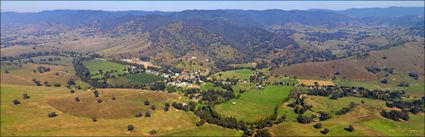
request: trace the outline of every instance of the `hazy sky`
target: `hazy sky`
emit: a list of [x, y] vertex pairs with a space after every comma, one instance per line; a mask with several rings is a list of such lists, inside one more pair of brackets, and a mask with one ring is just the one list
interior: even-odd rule
[[405, 7], [424, 7], [424, 1], [302, 1], [300, 2], [292, 1], [221, 1], [147, 1], [1, 1], [1, 11], [32, 12], [36, 12], [45, 10], [62, 9], [75, 9], [98, 10], [116, 11], [135, 10], [144, 10], [151, 11], [155, 10], [164, 11], [178, 11], [192, 9], [246, 9], [253, 10], [276, 9], [280, 9], [289, 10], [298, 9], [302, 10], [307, 9], [325, 9], [342, 10], [350, 8], [380, 7], [400, 6]]

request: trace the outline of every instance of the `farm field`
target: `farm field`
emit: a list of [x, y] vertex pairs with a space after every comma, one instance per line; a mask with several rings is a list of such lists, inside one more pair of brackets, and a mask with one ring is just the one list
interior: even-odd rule
[[[101, 78], [106, 72], [110, 72], [111, 75], [115, 75], [115, 76], [119, 74], [123, 74], [126, 68], [126, 66], [124, 65], [112, 62], [102, 59], [93, 59], [95, 60], [91, 60], [83, 62], [84, 66], [88, 68], [90, 72], [92, 78]], [[102, 70], [103, 74], [99, 74], [99, 70]]]
[[216, 78], [225, 80], [228, 79], [236, 79], [245, 80], [249, 80], [250, 77], [253, 72], [252, 70], [248, 69], [240, 69], [238, 70], [233, 70], [221, 72], [218, 73], [213, 75], [213, 77], [217, 77]]
[[171, 133], [164, 134], [163, 136], [241, 136], [243, 132], [235, 130], [226, 128], [220, 127], [213, 125], [203, 125], [203, 126], [190, 129], [188, 129]]
[[290, 91], [293, 87], [279, 86], [266, 86], [264, 90], [260, 91], [249, 91], [242, 93], [239, 99], [232, 99], [222, 104], [216, 105], [214, 109], [216, 111], [220, 114], [227, 116], [232, 116], [239, 120], [246, 121], [253, 121], [264, 118], [272, 114], [273, 114], [274, 108], [282, 102], [288, 96]]
[[157, 81], [164, 80], [165, 78], [151, 74], [147, 73], [137, 73], [139, 74], [134, 74], [117, 77], [110, 79], [109, 78], [107, 82], [112, 85], [122, 85], [131, 86], [145, 84], [150, 84]]
[[[173, 109], [171, 108], [167, 113], [162, 110], [163, 102], [174, 101], [185, 101], [186, 99], [176, 94], [170, 94], [147, 91], [137, 90], [104, 89], [99, 91], [100, 97], [105, 101], [101, 103], [96, 103], [95, 99], [86, 91], [77, 91], [73, 94], [69, 94], [69, 89], [63, 88], [38, 87], [6, 84], [1, 84], [1, 113], [2, 117], [1, 122], [1, 136], [20, 135], [48, 135], [71, 136], [80, 135], [91, 136], [95, 135], [112, 136], [118, 136], [151, 135], [150, 131], [154, 130], [159, 134], [179, 130], [193, 128], [198, 118], [191, 113]], [[138, 109], [130, 109], [133, 107], [138, 108], [144, 99], [148, 100], [153, 104], [157, 105], [157, 109], [151, 112], [151, 117], [134, 118], [134, 111], [141, 111]], [[127, 124], [131, 124], [135, 126], [135, 130], [131, 132], [127, 131]], [[58, 116], [53, 118], [46, 116], [50, 112], [57, 112]], [[30, 99], [22, 100], [22, 93], [28, 93]], [[19, 99], [22, 103], [15, 106], [12, 102], [13, 99]], [[73, 102], [74, 96], [81, 96], [81, 102]], [[93, 122], [91, 118], [93, 113], [97, 115], [98, 122]], [[117, 97], [115, 101], [109, 100], [112, 95]], [[131, 106], [125, 106], [125, 105], [134, 104]]]

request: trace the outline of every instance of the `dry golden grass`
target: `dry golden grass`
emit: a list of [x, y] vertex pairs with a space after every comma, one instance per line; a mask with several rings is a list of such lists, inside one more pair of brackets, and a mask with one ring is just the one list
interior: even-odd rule
[[272, 74], [277, 75], [281, 75], [296, 76], [297, 78], [308, 79], [328, 79], [332, 77], [337, 72], [341, 73], [335, 76], [343, 79], [357, 81], [368, 81], [382, 79], [384, 74], [383, 73], [375, 74], [368, 72], [364, 67], [390, 68], [394, 68], [395, 73], [394, 78], [398, 80], [404, 80], [409, 72], [416, 72], [421, 76], [425, 76], [424, 67], [424, 49], [421, 42], [416, 43], [408, 43], [402, 46], [399, 46], [388, 49], [381, 50], [370, 52], [368, 56], [364, 58], [351, 57], [347, 58], [323, 62], [316, 62], [304, 63], [287, 66], [280, 68], [272, 70]]
[[[105, 89], [99, 90], [100, 95], [96, 98], [92, 92], [86, 92], [66, 95], [62, 97], [58, 98], [57, 97], [48, 99], [48, 104], [65, 113], [68, 113], [77, 116], [90, 118], [94, 116], [100, 118], [110, 119], [123, 118], [128, 118], [135, 117], [136, 112], [141, 112], [143, 113], [148, 110], [154, 115], [159, 111], [163, 111], [164, 106], [165, 102], [169, 102], [170, 104], [174, 101], [180, 102], [184, 101], [176, 94], [170, 94], [162, 92], [158, 92], [142, 90], [120, 89]], [[142, 103], [146, 100], [150, 101], [150, 105], [146, 106]], [[150, 108], [151, 104], [156, 106], [156, 110], [153, 112]], [[81, 101], [77, 102], [75, 101], [75, 97], [79, 97]], [[101, 99], [103, 103], [98, 103], [96, 99]], [[112, 96], [116, 98], [116, 100], [112, 100]]]
[[[33, 64], [29, 63], [27, 64], [22, 64], [22, 67], [13, 65], [14, 66], [9, 66], [2, 64], [1, 81], [3, 83], [12, 84], [33, 85], [34, 85], [32, 79], [36, 79], [40, 81], [41, 81], [42, 84], [44, 81], [48, 81], [51, 86], [55, 83], [59, 83], [64, 86], [70, 78], [71, 79], [79, 79], [75, 76], [75, 72], [72, 66], [49, 65], [43, 64]], [[39, 66], [49, 67], [52, 70], [48, 72], [41, 73], [37, 72], [35, 73], [32, 71], [38, 67]], [[4, 73], [5, 69], [9, 71], [9, 73]], [[56, 75], [57, 72], [60, 75]]]
[[[1, 84], [1, 114], [2, 118], [1, 123], [1, 135], [4, 136], [89, 136], [148, 136], [150, 130], [156, 130], [158, 134], [162, 134], [196, 127], [195, 124], [199, 119], [193, 113], [177, 110], [172, 108], [167, 112], [158, 109], [148, 118], [139, 118], [131, 117], [108, 119], [110, 118], [98, 118], [98, 122], [93, 122], [91, 118], [76, 116], [67, 112], [63, 112], [59, 109], [49, 104], [49, 100], [56, 98], [65, 98], [70, 96], [69, 89], [63, 88], [27, 86], [21, 85]], [[101, 95], [114, 94], [121, 95], [130, 92], [136, 92], [145, 97], [151, 99], [151, 95], [154, 101], [162, 102], [164, 98], [169, 98], [163, 93], [138, 90], [106, 89], [100, 91]], [[26, 101], [21, 99], [23, 93], [27, 93], [32, 97]], [[21, 100], [21, 105], [12, 105], [12, 100], [17, 98]], [[58, 116], [54, 118], [50, 118], [46, 115], [50, 112], [57, 112]], [[135, 126], [135, 130], [130, 132], [126, 130], [129, 123]], [[173, 98], [182, 98], [183, 101], [187, 98], [172, 94], [168, 94]], [[85, 91], [78, 91], [74, 94], [86, 94]], [[119, 96], [116, 101], [127, 99]], [[97, 112], [100, 113], [109, 113], [107, 112]], [[100, 111], [95, 109], [93, 111]]]
[[323, 86], [334, 86], [334, 83], [332, 81], [320, 80], [311, 80], [303, 79], [299, 79], [297, 80], [299, 84], [303, 84], [308, 86], [312, 86], [315, 85], [315, 81], [316, 83], [317, 81], [318, 85]]

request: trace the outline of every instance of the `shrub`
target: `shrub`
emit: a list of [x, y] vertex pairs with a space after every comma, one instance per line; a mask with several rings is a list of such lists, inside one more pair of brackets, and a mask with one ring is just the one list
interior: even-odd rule
[[317, 129], [322, 128], [322, 124], [320, 123], [318, 123], [312, 126]]
[[354, 131], [354, 129], [352, 125], [347, 126], [349, 127], [343, 128], [347, 131], [352, 132]]
[[17, 105], [20, 104], [20, 101], [16, 99], [14, 99], [13, 102], [13, 104]]
[[58, 115], [54, 112], [50, 112], [49, 114], [48, 112], [48, 117], [52, 118], [57, 116]]
[[134, 130], [135, 127], [132, 125], [128, 125], [128, 131], [130, 131]]
[[327, 134], [331, 131], [329, 129], [325, 128], [324, 130], [320, 131], [322, 134]]

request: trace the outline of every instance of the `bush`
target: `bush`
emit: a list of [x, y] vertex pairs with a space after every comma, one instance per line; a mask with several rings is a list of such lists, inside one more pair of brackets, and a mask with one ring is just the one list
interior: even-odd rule
[[150, 104], [148, 100], [145, 100], [144, 103], [144, 105], [149, 106]]
[[95, 122], [97, 122], [97, 118], [96, 117], [92, 117], [92, 121]]
[[354, 129], [352, 125], [347, 126], [349, 127], [343, 128], [347, 131], [352, 132], [354, 131]]
[[50, 112], [49, 114], [48, 112], [48, 117], [52, 118], [58, 116], [55, 112]]
[[322, 121], [326, 120], [332, 117], [328, 114], [330, 113], [322, 112], [320, 112], [320, 117], [318, 118]]
[[20, 104], [20, 101], [16, 99], [14, 99], [13, 102], [13, 104], [17, 105]]
[[145, 117], [151, 117], [151, 113], [148, 111], [145, 112]]
[[23, 94], [23, 99], [29, 99], [31, 97], [26, 93]]
[[307, 123], [311, 123], [312, 122], [312, 118], [311, 117], [307, 117], [300, 115], [297, 117], [297, 121], [300, 123], [304, 123], [302, 124]]
[[320, 123], [318, 123], [312, 126], [317, 129], [322, 128], [322, 124]]
[[130, 131], [134, 130], [135, 127], [132, 125], [128, 125], [128, 131]]
[[78, 102], [80, 101], [80, 98], [79, 97], [75, 97], [75, 101]]
[[329, 129], [325, 128], [324, 130], [320, 131], [322, 134], [327, 134], [331, 131]]

